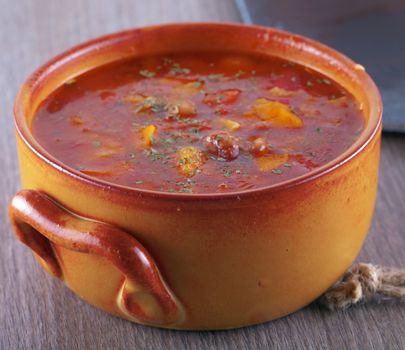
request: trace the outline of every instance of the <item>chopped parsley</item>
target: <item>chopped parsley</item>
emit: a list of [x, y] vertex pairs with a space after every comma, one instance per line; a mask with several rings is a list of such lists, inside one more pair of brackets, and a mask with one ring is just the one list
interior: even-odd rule
[[224, 76], [223, 74], [210, 74], [206, 76], [205, 79], [210, 82], [217, 82], [221, 80]]
[[232, 171], [230, 169], [224, 168], [226, 169], [222, 169], [222, 173], [224, 177], [230, 177], [232, 175]]
[[208, 157], [212, 160], [224, 162], [226, 161], [226, 159], [218, 156], [212, 155], [208, 155]]
[[161, 160], [165, 161], [167, 157], [163, 154], [159, 152], [155, 149], [151, 147], [151, 148], [143, 150], [143, 154], [144, 154], [153, 161], [156, 161]]
[[200, 88], [202, 86], [202, 82], [200, 81], [194, 81], [196, 82], [192, 82], [191, 85], [193, 88]]
[[191, 70], [188, 68], [182, 68], [178, 63], [174, 63], [172, 66], [172, 67], [169, 72], [169, 74], [174, 75], [183, 74], [187, 74], [191, 73]]
[[272, 169], [272, 171], [271, 169], [272, 173], [279, 175], [282, 174], [282, 170], [280, 169]]
[[182, 193], [191, 193], [193, 192], [191, 188], [183, 187], [185, 188], [182, 188], [177, 192]]
[[154, 72], [150, 71], [146, 69], [142, 69], [144, 70], [140, 70], [139, 73], [141, 75], [148, 78], [154, 77], [157, 74]]

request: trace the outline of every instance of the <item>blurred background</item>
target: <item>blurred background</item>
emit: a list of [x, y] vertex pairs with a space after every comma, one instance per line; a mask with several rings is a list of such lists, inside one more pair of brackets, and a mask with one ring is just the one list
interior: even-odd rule
[[357, 62], [363, 65], [376, 82], [382, 94], [384, 103], [384, 131], [405, 131], [405, 0], [285, 0], [281, 1], [273, 0], [235, 0], [244, 23], [252, 23], [271, 26], [301, 34], [318, 40], [344, 53]]

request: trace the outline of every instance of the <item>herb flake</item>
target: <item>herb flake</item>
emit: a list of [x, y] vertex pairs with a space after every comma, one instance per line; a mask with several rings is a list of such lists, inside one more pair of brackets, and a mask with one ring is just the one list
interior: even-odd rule
[[139, 74], [145, 77], [150, 78], [154, 77], [157, 74], [154, 72], [150, 71], [146, 69], [144, 69], [139, 71]]

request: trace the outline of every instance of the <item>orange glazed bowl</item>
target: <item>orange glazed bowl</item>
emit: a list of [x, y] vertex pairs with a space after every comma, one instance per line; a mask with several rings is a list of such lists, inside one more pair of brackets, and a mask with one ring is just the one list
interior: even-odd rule
[[[31, 75], [22, 87], [15, 101], [15, 121], [22, 188], [12, 199], [9, 209], [12, 225], [18, 239], [31, 248], [36, 258], [48, 273], [60, 279], [72, 290], [90, 303], [110, 313], [143, 324], [174, 329], [222, 329], [246, 326], [275, 319], [300, 309], [321, 295], [352, 263], [359, 251], [369, 228], [375, 204], [380, 145], [382, 104], [378, 90], [362, 67], [341, 54], [312, 40], [270, 28], [232, 24], [197, 23], [165, 25], [136, 29], [105, 36], [78, 46], [54, 58]], [[365, 127], [351, 147], [330, 162], [301, 176], [267, 187], [236, 192], [196, 194], [163, 192], [125, 187], [90, 177], [65, 165], [41, 147], [31, 134], [31, 122], [40, 103], [58, 87], [73, 77], [106, 63], [130, 57], [189, 51], [236, 50], [246, 53], [262, 53], [294, 61], [320, 72], [338, 83], [353, 95], [364, 112]]]

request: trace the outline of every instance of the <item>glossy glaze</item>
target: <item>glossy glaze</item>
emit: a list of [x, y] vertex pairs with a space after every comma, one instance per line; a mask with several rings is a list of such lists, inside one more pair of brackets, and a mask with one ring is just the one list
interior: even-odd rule
[[[56, 58], [31, 76], [17, 98], [15, 107], [19, 161], [23, 188], [39, 191], [74, 213], [107, 223], [133, 235], [155, 263], [162, 279], [184, 312], [184, 317], [154, 325], [182, 329], [218, 329], [236, 327], [267, 321], [288, 314], [311, 302], [333, 283], [352, 262], [364, 241], [371, 219], [376, 195], [381, 123], [381, 104], [378, 91], [362, 67], [331, 50], [309, 40], [267, 28], [217, 24], [184, 24], [144, 28], [104, 37], [78, 47]], [[40, 102], [60, 84], [79, 73], [104, 63], [138, 54], [154, 54], [167, 51], [218, 49], [231, 49], [235, 47], [246, 52], [269, 53], [307, 65], [335, 80], [355, 96], [365, 113], [366, 125], [357, 142], [337, 159], [303, 176], [258, 190], [211, 195], [197, 194], [174, 194], [132, 189], [95, 180], [67, 167], [46, 153], [31, 136], [29, 128], [33, 114]], [[134, 320], [118, 307], [117, 298], [125, 280], [122, 273], [103, 256], [79, 252], [56, 241], [51, 246], [63, 274], [64, 282], [79, 295], [91, 303], [113, 314]], [[32, 212], [29, 220], [16, 216], [16, 206], [13, 201], [10, 209], [12, 221], [41, 222], [41, 217]], [[47, 231], [37, 226], [45, 236]]]

